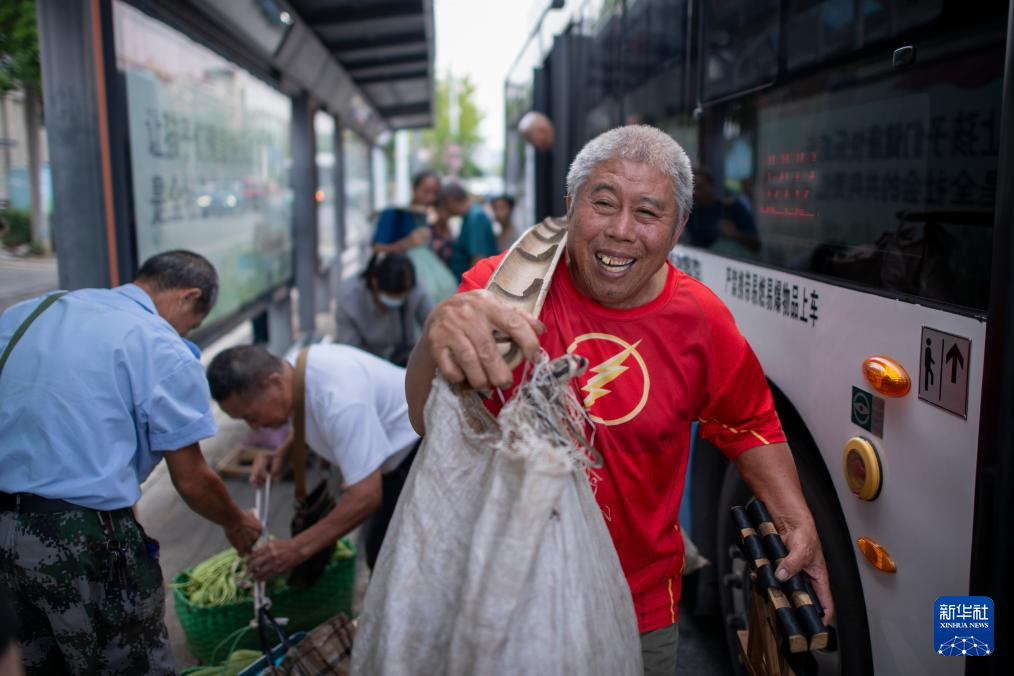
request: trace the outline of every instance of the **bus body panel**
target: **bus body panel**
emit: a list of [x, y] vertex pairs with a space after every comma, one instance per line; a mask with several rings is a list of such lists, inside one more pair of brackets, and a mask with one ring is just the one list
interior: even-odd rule
[[[933, 644], [934, 602], [938, 596], [968, 594], [973, 497], [986, 322], [910, 302], [866, 293], [678, 245], [674, 257], [684, 270], [694, 273], [726, 303], [759, 358], [769, 379], [786, 395], [805, 422], [828, 469], [851, 532], [851, 541], [868, 536], [886, 548], [897, 566], [896, 574], [877, 570], [855, 549], [867, 605], [875, 610], [868, 613], [875, 666], [878, 673], [923, 673], [943, 676], [964, 673], [963, 661], [936, 656]], [[918, 398], [923, 326], [970, 339], [967, 420]], [[912, 390], [902, 398], [884, 398], [883, 439], [852, 422], [852, 386], [876, 394], [860, 370], [864, 359], [874, 355], [888, 356], [904, 365], [912, 381]], [[861, 436], [872, 442], [882, 462], [883, 488], [875, 501], [861, 501], [849, 491], [842, 468], [842, 450], [848, 438]], [[768, 309], [767, 294], [770, 279], [780, 288], [798, 289], [798, 302], [808, 298], [806, 322], [789, 314]], [[764, 304], [756, 297], [763, 278]]]

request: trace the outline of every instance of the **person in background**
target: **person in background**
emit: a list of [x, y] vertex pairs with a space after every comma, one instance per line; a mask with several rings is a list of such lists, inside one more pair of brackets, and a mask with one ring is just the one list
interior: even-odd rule
[[[247, 560], [248, 568], [256, 580], [264, 580], [289, 570], [363, 523], [367, 565], [373, 567], [420, 440], [409, 422], [404, 391], [405, 371], [354, 347], [343, 345], [312, 345], [308, 351], [304, 381], [305, 440], [308, 448], [338, 467], [346, 485], [335, 506], [324, 518], [292, 538], [277, 538], [258, 547]], [[295, 392], [295, 356], [290, 362], [277, 358], [261, 346], [238, 346], [221, 352], [209, 365], [207, 375], [212, 394], [228, 416], [246, 421], [253, 428], [284, 425], [294, 413]], [[276, 452], [259, 454], [254, 464], [251, 483], [260, 486], [268, 475], [279, 478], [293, 449], [291, 436]]]
[[722, 196], [712, 174], [707, 169], [697, 168], [694, 172], [694, 206], [686, 227], [686, 235], [692, 245], [704, 248], [715, 249], [734, 255], [748, 255], [761, 249], [755, 220], [740, 200], [725, 200]]
[[418, 338], [419, 330], [433, 307], [426, 292], [416, 281], [415, 271], [411, 261], [402, 253], [374, 254], [363, 273], [342, 283], [337, 297], [336, 342], [358, 347], [403, 367]]
[[205, 376], [195, 346], [181, 338], [201, 323], [214, 306], [218, 291], [218, 273], [204, 257], [188, 251], [171, 251], [154, 256], [142, 265], [133, 282], [111, 289], [84, 289], [68, 292], [39, 314], [10, 350], [18, 330], [43, 301], [42, 297], [15, 305], [0, 316], [0, 351], [8, 351], [0, 381], [0, 582], [22, 624], [23, 658], [28, 674], [174, 674], [176, 670], [164, 618], [165, 594], [156, 541], [147, 537], [131, 510], [141, 496], [140, 485], [164, 458], [172, 483], [189, 508], [224, 528], [227, 539], [242, 555], [249, 551], [262, 531], [259, 521], [233, 503], [221, 478], [207, 465], [198, 442], [217, 433]]
[[412, 184], [412, 202], [407, 208], [395, 207], [386, 208], [379, 216], [373, 240], [374, 252], [381, 253], [404, 252], [414, 247], [426, 244], [430, 233], [427, 224], [427, 210], [435, 205], [441, 187], [439, 174], [430, 170], [424, 170], [415, 175]]
[[434, 220], [431, 226], [431, 232], [430, 247], [437, 257], [450, 269], [455, 247], [456, 239], [450, 229], [450, 220], [452, 216], [449, 204], [450, 198], [447, 192], [442, 189], [434, 208]]
[[503, 194], [492, 198], [490, 202], [494, 217], [500, 231], [497, 237], [497, 242], [500, 250], [506, 250], [517, 238], [518, 234], [515, 230], [512, 220], [512, 215], [515, 204], [515, 200], [511, 195]]
[[460, 279], [462, 274], [479, 260], [494, 255], [499, 251], [491, 220], [481, 205], [473, 203], [467, 192], [460, 184], [454, 182], [446, 184], [438, 201], [442, 202], [451, 216], [462, 216], [461, 228], [456, 240], [451, 260], [451, 271]]
[[552, 149], [555, 138], [555, 130], [552, 121], [543, 113], [536, 111], [529, 111], [519, 120], [518, 129], [524, 139], [540, 152], [545, 152]]

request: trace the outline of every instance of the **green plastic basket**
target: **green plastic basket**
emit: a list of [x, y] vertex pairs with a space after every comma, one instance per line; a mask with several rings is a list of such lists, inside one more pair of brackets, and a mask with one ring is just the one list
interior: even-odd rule
[[[217, 606], [201, 606], [191, 603], [180, 586], [186, 582], [191, 568], [175, 575], [173, 594], [175, 611], [186, 636], [186, 643], [193, 655], [205, 663], [212, 663], [216, 658], [220, 660], [228, 656], [229, 651], [243, 648], [260, 649], [256, 631], [239, 632], [240, 629], [248, 627], [253, 616], [253, 598]], [[317, 585], [306, 589], [284, 587], [270, 594], [272, 616], [288, 618], [288, 623], [284, 628], [287, 634], [313, 628], [341, 612], [351, 616], [356, 556], [355, 547], [347, 540], [342, 541], [351, 551], [352, 556], [331, 560]]]

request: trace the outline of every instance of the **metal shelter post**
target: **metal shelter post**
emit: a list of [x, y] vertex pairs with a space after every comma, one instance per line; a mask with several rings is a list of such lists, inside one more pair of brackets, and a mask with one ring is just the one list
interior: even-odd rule
[[126, 225], [116, 217], [115, 194], [125, 189], [116, 185], [110, 127], [109, 92], [116, 88], [110, 0], [38, 0], [37, 9], [44, 101], [55, 207], [52, 219], [53, 236], [59, 260], [59, 285], [65, 289], [112, 286], [128, 280], [133, 268], [133, 254], [128, 237], [121, 237]]
[[299, 295], [298, 302], [298, 331], [311, 336], [315, 330], [316, 304], [316, 279], [318, 263], [317, 244], [317, 212], [315, 199], [316, 183], [315, 176], [316, 172], [313, 115], [314, 107], [308, 94], [302, 93], [292, 98], [292, 172], [291, 179], [293, 191], [293, 256], [294, 276]]

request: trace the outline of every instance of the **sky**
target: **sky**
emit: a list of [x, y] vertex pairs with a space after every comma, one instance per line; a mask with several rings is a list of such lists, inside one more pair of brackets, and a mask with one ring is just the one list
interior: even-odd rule
[[503, 96], [504, 83], [508, 69], [519, 52], [540, 10], [550, 0], [434, 0], [435, 44], [435, 76], [441, 78], [449, 71], [458, 77], [468, 75], [476, 87], [476, 104], [486, 113], [480, 128], [489, 152], [502, 154], [503, 146], [504, 105]]

